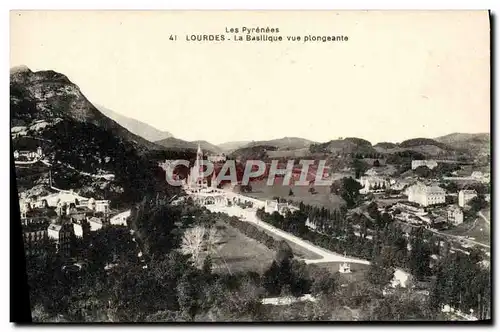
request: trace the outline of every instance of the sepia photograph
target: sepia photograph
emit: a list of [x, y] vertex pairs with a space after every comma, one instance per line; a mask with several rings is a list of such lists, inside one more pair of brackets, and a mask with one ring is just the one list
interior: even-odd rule
[[487, 324], [492, 323], [491, 210], [491, 13], [486, 10], [248, 11], [140, 10], [11, 10], [10, 15], [10, 122], [11, 200], [10, 235], [20, 247], [11, 246], [10, 258], [18, 262], [22, 277], [11, 280], [11, 288], [26, 290], [31, 323], [217, 323], [412, 322]]

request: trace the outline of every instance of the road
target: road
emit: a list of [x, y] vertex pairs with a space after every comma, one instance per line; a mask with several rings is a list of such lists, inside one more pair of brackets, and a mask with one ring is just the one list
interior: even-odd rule
[[435, 230], [429, 229], [430, 232], [446, 237], [454, 239], [460, 242], [467, 242], [467, 243], [476, 245], [484, 247], [490, 249], [490, 246], [483, 243], [478, 242], [470, 239], [467, 239], [463, 236], [454, 235], [445, 233], [439, 232]]
[[490, 220], [489, 220], [483, 215], [481, 211], [480, 212], [479, 210], [478, 215], [484, 219], [484, 220], [488, 225], [489, 227], [490, 225]]
[[[336, 262], [344, 262], [369, 265], [369, 261], [346, 256], [322, 248], [282, 230], [260, 220], [256, 215], [256, 208], [247, 209], [243, 209], [238, 206], [222, 206], [210, 205], [205, 207], [211, 211], [216, 212], [227, 213], [228, 215], [238, 217], [243, 221], [254, 224], [298, 245], [303, 247], [312, 252], [323, 257], [318, 259], [309, 259], [303, 260], [307, 264], [325, 263]], [[395, 269], [393, 285], [399, 283], [404, 287], [410, 274], [400, 269]]]
[[370, 265], [369, 261], [344, 256], [327, 250], [314, 245], [309, 242], [295, 236], [289, 233], [275, 227], [258, 219], [255, 212], [255, 209], [243, 209], [237, 206], [213, 206], [206, 206], [211, 212], [224, 212], [231, 216], [235, 216], [240, 217], [244, 221], [254, 224], [302, 247], [322, 257], [318, 259], [308, 259], [304, 260], [306, 264], [333, 262], [346, 262]]

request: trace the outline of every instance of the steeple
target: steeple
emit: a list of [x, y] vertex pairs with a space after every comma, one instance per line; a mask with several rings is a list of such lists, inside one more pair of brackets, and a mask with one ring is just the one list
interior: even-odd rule
[[214, 169], [211, 181], [211, 187], [215, 189], [216, 187], [217, 189], [217, 183], [215, 170]]

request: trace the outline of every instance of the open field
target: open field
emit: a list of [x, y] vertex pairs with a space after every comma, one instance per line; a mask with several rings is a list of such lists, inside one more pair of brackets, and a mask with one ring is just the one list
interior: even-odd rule
[[223, 272], [232, 272], [230, 273], [252, 271], [262, 273], [270, 265], [274, 258], [275, 253], [264, 245], [254, 240], [249, 238], [241, 233], [236, 229], [222, 222], [216, 223], [220, 231], [221, 239], [220, 244], [217, 249], [217, 257], [213, 258], [214, 271]]
[[[351, 263], [351, 274], [343, 274], [339, 273], [340, 278], [340, 283], [349, 283], [354, 281], [358, 282], [365, 279], [369, 266], [363, 264]], [[326, 263], [318, 263], [314, 264], [327, 270], [333, 274], [335, 274], [339, 272], [339, 268], [340, 262], [328, 262]]]
[[[244, 194], [247, 196], [263, 200], [270, 199], [276, 196], [291, 200], [298, 203], [302, 201], [304, 204], [327, 208], [333, 210], [338, 209], [344, 202], [340, 196], [330, 194], [330, 186], [314, 186], [316, 194], [311, 194], [309, 191], [309, 186], [285, 186], [280, 183], [281, 179], [277, 179], [276, 183], [272, 186], [267, 185], [266, 181], [255, 181], [251, 183], [252, 187], [252, 192]], [[294, 196], [289, 196], [289, 190], [292, 189]]]
[[299, 259], [319, 259], [323, 257], [291, 241], [287, 240], [280, 236], [263, 228], [258, 225], [253, 225], [255, 226], [269, 235], [278, 240], [283, 240], [289, 244], [293, 252], [295, 257]]

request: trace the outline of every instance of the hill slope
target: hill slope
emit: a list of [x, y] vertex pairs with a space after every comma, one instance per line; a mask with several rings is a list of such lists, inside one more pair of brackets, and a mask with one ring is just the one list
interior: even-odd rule
[[229, 141], [231, 142], [226, 142], [218, 145], [219, 148], [224, 152], [231, 152], [235, 150], [243, 147], [249, 144], [251, 142], [247, 141]]
[[52, 121], [58, 119], [65, 120], [70, 119], [77, 122], [86, 122], [109, 131], [114, 135], [130, 142], [139, 150], [160, 148], [158, 146], [132, 133], [104, 115], [82, 94], [78, 86], [74, 84], [64, 75], [50, 70], [46, 71], [33, 72], [25, 66], [11, 69], [10, 79], [11, 119], [11, 127], [20, 126], [26, 126], [32, 124], [36, 121]]
[[243, 147], [267, 146], [272, 146], [280, 150], [293, 150], [307, 148], [312, 144], [317, 143], [303, 138], [295, 137], [285, 137], [283, 138], [264, 141], [253, 141], [249, 143]]
[[113, 120], [131, 132], [151, 142], [158, 141], [173, 136], [172, 134], [166, 131], [162, 131], [155, 128], [154, 127], [135, 119], [124, 116], [113, 111], [105, 107], [100, 105], [96, 105], [97, 109], [109, 118]]
[[453, 133], [451, 134], [435, 138], [436, 141], [440, 142], [449, 146], [457, 150], [463, 150], [480, 155], [490, 155], [491, 138], [489, 133], [480, 133], [476, 134], [462, 133]]
[[[148, 192], [166, 189], [165, 180], [158, 181], [162, 175], [155, 161], [150, 160], [147, 154], [161, 147], [133, 134], [101, 113], [87, 100], [78, 87], [65, 76], [53, 71], [33, 72], [24, 66], [11, 71], [10, 80], [11, 135], [14, 150], [24, 150], [33, 151], [40, 145], [44, 155], [43, 160], [48, 166], [40, 166], [36, 164], [16, 168], [16, 175], [26, 190], [37, 185], [48, 184], [48, 170], [52, 172], [53, 184], [62, 189], [73, 189], [78, 192], [84, 192], [97, 198], [105, 198], [121, 202], [132, 202], [140, 200]], [[99, 174], [114, 175], [114, 179], [102, 179]]]

